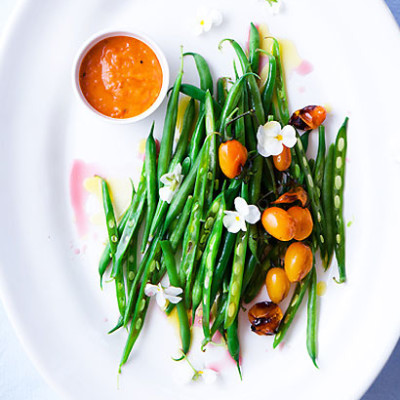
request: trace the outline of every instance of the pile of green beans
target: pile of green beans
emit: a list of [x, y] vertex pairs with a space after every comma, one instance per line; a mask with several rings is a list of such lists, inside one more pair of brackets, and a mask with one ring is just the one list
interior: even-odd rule
[[[108, 184], [100, 177], [108, 238], [108, 242], [99, 262], [100, 285], [107, 270], [115, 285], [119, 316], [111, 334], [122, 327], [128, 328], [128, 338], [121, 358], [120, 369], [127, 361], [144, 325], [150, 299], [146, 294], [146, 286], [160, 284], [166, 273], [171, 286], [181, 289], [181, 302], [166, 304], [167, 315], [176, 307], [179, 324], [183, 358], [190, 353], [191, 335], [197, 311], [201, 310], [204, 338], [202, 345], [203, 351], [218, 330], [225, 339], [227, 349], [241, 372], [239, 363], [240, 345], [238, 330], [240, 309], [256, 298], [264, 284], [266, 275], [271, 265], [279, 265], [284, 245], [266, 233], [260, 222], [246, 227], [246, 231], [231, 233], [224, 226], [225, 210], [232, 210], [235, 197], [240, 196], [250, 204], [258, 206], [261, 211], [279, 196], [297, 185], [302, 185], [307, 191], [314, 224], [312, 236], [313, 267], [306, 277], [299, 282], [274, 338], [274, 348], [281, 343], [291, 325], [305, 295], [309, 291], [307, 313], [307, 351], [317, 367], [317, 342], [318, 312], [316, 251], [320, 251], [323, 266], [327, 269], [336, 253], [340, 284], [346, 280], [345, 257], [345, 224], [343, 216], [345, 165], [347, 145], [347, 117], [334, 142], [326, 151], [325, 126], [319, 126], [319, 144], [315, 161], [308, 158], [307, 153], [310, 131], [297, 135], [296, 145], [291, 149], [292, 161], [289, 170], [283, 173], [274, 168], [271, 157], [263, 158], [257, 151], [257, 130], [268, 121], [277, 120], [283, 126], [288, 124], [290, 115], [279, 42], [272, 37], [270, 52], [260, 48], [260, 36], [256, 26], [251, 23], [248, 53], [234, 39], [224, 39], [220, 44], [227, 42], [233, 47], [241, 68], [241, 76], [235, 67], [235, 80], [221, 76], [216, 82], [215, 96], [213, 79], [207, 60], [199, 54], [191, 52], [183, 54], [180, 68], [168, 101], [159, 154], [157, 154], [154, 122], [146, 142], [145, 159], [137, 188], [133, 187], [131, 203], [118, 223], [115, 215]], [[233, 179], [226, 178], [218, 166], [218, 148], [221, 143], [233, 139], [239, 141], [248, 150], [249, 158], [241, 174]], [[174, 172], [179, 163], [182, 168], [182, 180], [169, 203], [159, 196], [165, 174]], [[200, 84], [183, 83], [183, 60], [194, 60]], [[176, 136], [181, 94], [190, 97], [184, 112], [181, 131]], [[259, 87], [259, 74], [261, 57], [266, 57], [268, 69], [265, 85]]]

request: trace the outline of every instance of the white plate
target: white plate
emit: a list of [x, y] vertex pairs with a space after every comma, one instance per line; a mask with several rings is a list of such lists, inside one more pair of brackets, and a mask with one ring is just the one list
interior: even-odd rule
[[[193, 37], [189, 20], [195, 15], [195, 3], [181, 0], [124, 1], [116, 2], [96, 0], [59, 2], [44, 0], [22, 2], [1, 45], [0, 88], [2, 221], [0, 284], [2, 299], [21, 340], [40, 371], [63, 394], [73, 399], [154, 398], [258, 398], [357, 399], [366, 390], [392, 351], [400, 332], [397, 289], [400, 276], [397, 258], [399, 213], [398, 209], [399, 139], [395, 125], [397, 119], [400, 69], [398, 29], [383, 3], [376, 0], [336, 1], [286, 0], [283, 14], [271, 18], [263, 1], [203, 1], [223, 11], [224, 24], [205, 36]], [[217, 51], [220, 38], [233, 37], [244, 43], [251, 20], [268, 24], [274, 35], [293, 40], [301, 57], [312, 63], [314, 71], [305, 77], [292, 72], [288, 77], [291, 109], [312, 103], [330, 104], [332, 111], [328, 121], [329, 139], [333, 137], [345, 115], [350, 115], [348, 164], [346, 188], [346, 217], [353, 222], [347, 237], [348, 284], [340, 286], [333, 283], [334, 267], [325, 277], [329, 288], [321, 301], [319, 333], [319, 371], [312, 366], [305, 349], [305, 309], [301, 310], [282, 349], [273, 351], [270, 338], [257, 337], [249, 332], [248, 325], [241, 323], [243, 382], [239, 381], [234, 366], [227, 366], [216, 386], [196, 384], [178, 388], [172, 377], [177, 368], [170, 358], [178, 344], [174, 329], [154, 307], [150, 310], [144, 331], [132, 354], [132, 358], [117, 383], [117, 366], [126, 335], [122, 332], [109, 336], [105, 334], [115, 321], [116, 309], [111, 285], [102, 293], [98, 287], [97, 264], [102, 238], [94, 225], [89, 225], [84, 238], [79, 235], [70, 200], [70, 174], [75, 159], [83, 160], [86, 166], [81, 173], [99, 173], [122, 180], [129, 176], [137, 176], [141, 161], [137, 156], [140, 139], [146, 136], [150, 124], [147, 120], [132, 126], [114, 126], [99, 120], [82, 108], [73, 95], [71, 80], [72, 61], [81, 43], [98, 30], [112, 28], [142, 31], [155, 39], [167, 55], [173, 77], [178, 67], [179, 46], [204, 54], [210, 62], [215, 76], [231, 73], [232, 50]], [[186, 61], [184, 81], [192, 82], [196, 77], [192, 61]], [[165, 103], [156, 113], [158, 136], [165, 108]]]

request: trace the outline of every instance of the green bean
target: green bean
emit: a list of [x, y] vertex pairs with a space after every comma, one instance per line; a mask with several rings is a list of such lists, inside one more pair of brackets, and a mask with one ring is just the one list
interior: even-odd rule
[[287, 98], [287, 94], [286, 87], [284, 79], [284, 74], [282, 65], [281, 60], [280, 52], [279, 43], [276, 39], [271, 37], [272, 41], [273, 39], [272, 53], [275, 58], [276, 62], [276, 74], [275, 89], [276, 97], [280, 119], [284, 126], [288, 124], [290, 117]]
[[325, 227], [326, 223], [322, 207], [320, 201], [308, 162], [300, 137], [297, 134], [297, 139], [295, 147], [296, 154], [306, 181], [307, 191], [310, 198], [312, 215], [313, 216], [314, 228], [317, 235], [317, 239], [321, 254], [321, 258], [325, 264], [327, 261], [327, 256], [325, 236], [326, 229]]
[[327, 256], [325, 262], [323, 259], [323, 264], [325, 271], [329, 268], [332, 258], [334, 250], [334, 245], [335, 237], [334, 239], [335, 226], [336, 224], [333, 209], [334, 211], [333, 198], [333, 171], [335, 159], [335, 145], [331, 144], [328, 150], [324, 171], [323, 183], [322, 188], [322, 202], [326, 223], [326, 232], [325, 230], [326, 242]]
[[186, 202], [183, 210], [178, 220], [178, 223], [174, 230], [171, 233], [169, 239], [171, 243], [171, 246], [175, 252], [179, 245], [183, 235], [187, 227], [187, 223], [189, 219], [192, 206], [193, 202], [193, 197], [189, 195]]
[[159, 252], [159, 237], [157, 236], [153, 241], [150, 246], [146, 251], [141, 261], [136, 275], [132, 283], [128, 296], [124, 317], [124, 326], [127, 326], [133, 310], [138, 301], [136, 300], [137, 292], [142, 276], [146, 277], [146, 272], [150, 265], [154, 263], [154, 267], [151, 268], [154, 270], [157, 255]]
[[304, 150], [304, 152], [307, 152], [309, 143], [309, 136], [311, 132], [311, 130], [310, 130], [303, 133], [300, 138], [301, 138], [302, 143]]
[[205, 263], [201, 263], [198, 269], [197, 273], [195, 277], [194, 283], [192, 286], [191, 293], [188, 292], [190, 291], [185, 292], [190, 294], [188, 295], [191, 296], [192, 314], [192, 323], [194, 323], [196, 311], [200, 304], [202, 300], [203, 290], [203, 285], [205, 273]]
[[347, 152], [347, 127], [348, 119], [347, 116], [337, 135], [335, 145], [335, 151], [333, 173], [333, 197], [335, 228], [335, 252], [338, 265], [339, 276], [338, 283], [342, 283], [346, 281], [345, 260], [345, 226], [343, 214], [343, 197], [345, 178], [346, 152]]
[[241, 294], [241, 290], [243, 278], [244, 268], [246, 258], [246, 254], [248, 239], [248, 232], [242, 232], [242, 231], [237, 234], [237, 237], [234, 249], [234, 256], [232, 268], [232, 272], [229, 289], [228, 301], [228, 305], [225, 316], [224, 327], [226, 330], [233, 323], [237, 314], [239, 309], [239, 305]]
[[203, 285], [203, 327], [204, 335], [207, 339], [210, 335], [210, 326], [211, 296], [212, 284], [214, 272], [214, 268], [220, 244], [224, 226], [223, 223], [226, 207], [224, 196], [222, 196], [222, 201], [218, 211], [215, 217], [215, 221], [204, 252], [202, 258], [202, 263], [204, 263], [205, 271]]
[[[103, 206], [106, 220], [107, 230], [111, 252], [113, 265], [114, 266], [116, 259], [117, 245], [119, 240], [117, 224], [111, 199], [107, 183], [103, 178], [99, 178], [101, 179]], [[118, 306], [120, 314], [123, 315], [125, 310], [126, 301], [125, 288], [124, 278], [122, 268], [118, 273], [115, 278], [116, 293]]]
[[146, 144], [145, 159], [144, 161], [146, 173], [147, 215], [144, 232], [143, 234], [141, 252], [143, 253], [145, 249], [149, 235], [152, 221], [153, 217], [155, 213], [158, 195], [157, 170], [157, 157], [156, 144], [153, 136], [154, 128], [154, 122], [153, 122], [150, 133], [147, 139]]
[[316, 360], [317, 356], [317, 278], [316, 271], [314, 266], [311, 271], [311, 275], [309, 289], [309, 295], [307, 309], [307, 350], [310, 357], [314, 365], [318, 368]]
[[252, 22], [250, 25], [249, 47], [249, 61], [253, 72], [258, 73], [259, 67], [259, 54], [257, 50], [260, 46], [260, 36], [257, 28]]
[[199, 153], [201, 146], [202, 145], [204, 141], [205, 131], [205, 123], [204, 125], [205, 118], [204, 111], [202, 111], [199, 115], [193, 134], [189, 144], [188, 155], [192, 163], [194, 163]]
[[236, 363], [239, 375], [241, 380], [242, 380], [242, 375], [239, 362], [240, 352], [240, 347], [238, 335], [238, 315], [237, 315], [234, 321], [227, 329], [227, 345], [229, 353], [233, 359]]
[[276, 78], [276, 60], [274, 56], [265, 51], [259, 50], [260, 51], [268, 56], [268, 73], [265, 85], [262, 92], [262, 101], [264, 108], [265, 115], [269, 115], [271, 109], [271, 105], [272, 101]]
[[227, 79], [226, 77], [222, 77], [217, 80], [217, 101], [221, 108], [221, 110], [224, 105], [226, 100], [227, 95], [227, 91], [226, 87]]
[[[111, 257], [112, 255], [110, 245], [111, 244], [107, 243], [100, 260], [98, 269], [100, 277], [100, 286], [102, 289], [102, 284], [103, 276], [107, 268], [110, 263]], [[118, 237], [120, 237], [124, 229], [129, 217], [133, 202], [134, 202], [136, 192], [132, 183], [132, 196], [130, 205], [123, 215], [121, 220], [118, 226]]]
[[164, 123], [163, 133], [160, 145], [160, 150], [158, 160], [158, 182], [160, 179], [168, 170], [170, 162], [173, 144], [175, 129], [177, 118], [179, 94], [181, 84], [183, 75], [183, 56], [181, 56], [181, 65], [176, 79], [174, 85], [167, 107], [166, 115]]
[[126, 264], [126, 275], [127, 291], [129, 292], [134, 279], [137, 272], [137, 240], [132, 240], [130, 245], [127, 251]]
[[225, 134], [226, 121], [228, 117], [232, 112], [235, 108], [239, 101], [242, 91], [243, 84], [244, 84], [245, 77], [250, 74], [246, 74], [241, 77], [233, 84], [228, 93], [225, 103], [221, 112], [219, 128], [219, 132], [222, 134], [225, 141], [228, 139]]
[[213, 103], [211, 94], [208, 90], [206, 94], [205, 109], [205, 119], [206, 133], [207, 137], [210, 137], [210, 143], [208, 165], [206, 175], [206, 192], [205, 205], [204, 210], [210, 207], [213, 201], [214, 197], [214, 192], [215, 180], [217, 171], [217, 136], [215, 133], [215, 121]]
[[309, 285], [311, 278], [310, 272], [302, 281], [298, 283], [295, 290], [287, 310], [279, 327], [274, 339], [273, 346], [275, 349], [283, 339], [292, 322], [297, 311], [301, 303]]
[[232, 257], [232, 250], [236, 241], [237, 233], [226, 232], [223, 242], [223, 245], [219, 257], [217, 264], [216, 263], [212, 284], [212, 289], [210, 303], [213, 303], [222, 282], [224, 278], [228, 265]]
[[137, 192], [135, 196], [135, 200], [133, 202], [129, 217], [126, 224], [121, 236], [116, 252], [116, 261], [113, 267], [111, 274], [112, 277], [116, 277], [121, 268], [123, 258], [125, 254], [134, 233], [138, 227], [140, 222], [146, 199], [146, 170], [145, 166], [143, 166]]
[[[198, 101], [202, 104], [200, 105], [204, 104], [206, 96], [206, 91], [203, 90], [193, 85], [189, 84], [182, 84], [180, 88], [180, 92]], [[217, 101], [213, 100], [213, 103], [216, 110], [218, 114], [221, 112], [221, 107]]]
[[256, 268], [259, 263], [258, 258], [252, 254], [251, 254], [245, 268], [242, 287], [241, 293], [242, 291], [242, 295], [245, 293], [247, 288]]
[[163, 233], [165, 233], [174, 219], [179, 215], [184, 206], [188, 196], [192, 192], [202, 157], [202, 154], [208, 151], [208, 144], [209, 140], [207, 137], [196, 159], [178, 191], [172, 200], [167, 213], [165, 220], [163, 229]]
[[186, 56], [192, 56], [196, 64], [200, 79], [200, 85], [201, 89], [205, 91], [209, 90], [210, 93], [213, 94], [213, 81], [211, 73], [208, 65], [206, 61], [200, 54], [189, 52], [183, 54], [184, 58]]
[[249, 86], [252, 103], [259, 126], [265, 124], [265, 117], [264, 110], [257, 82], [254, 74], [245, 74], [251, 71], [251, 67], [249, 62], [243, 50], [239, 44], [235, 40], [231, 39], [225, 39], [221, 41], [219, 47], [224, 41], [229, 41], [234, 49], [241, 65], [244, 74], [248, 75], [246, 78]]
[[[183, 160], [187, 151], [189, 138], [190, 133], [193, 122], [195, 111], [195, 107], [193, 98], [189, 102], [184, 115], [182, 129], [174, 155], [170, 163], [168, 170], [169, 173], [172, 173], [178, 164], [182, 163], [182, 173], [184, 176], [183, 165], [182, 160]], [[157, 206], [150, 230], [149, 241], [150, 243], [154, 236], [162, 227], [162, 222], [167, 212], [169, 207], [169, 203], [160, 199]], [[144, 250], [142, 246], [142, 252]]]
[[325, 128], [322, 124], [319, 128], [319, 141], [317, 155], [315, 165], [313, 172], [314, 179], [318, 193], [321, 198], [321, 193], [323, 178], [325, 162], [326, 147], [325, 140]]
[[[171, 285], [178, 288], [182, 288], [182, 285], [180, 281], [177, 273], [174, 255], [172, 247], [170, 241], [161, 241], [160, 243], [164, 258], [169, 279]], [[181, 301], [176, 305], [177, 309], [180, 328], [180, 333], [182, 345], [182, 350], [185, 355], [189, 351], [191, 339], [189, 322], [186, 308], [183, 301]]]
[[248, 304], [249, 303], [254, 300], [254, 299], [258, 294], [265, 283], [266, 275], [271, 266], [271, 262], [269, 256], [265, 260], [256, 265], [255, 270], [248, 283], [244, 291], [243, 297], [244, 303]]

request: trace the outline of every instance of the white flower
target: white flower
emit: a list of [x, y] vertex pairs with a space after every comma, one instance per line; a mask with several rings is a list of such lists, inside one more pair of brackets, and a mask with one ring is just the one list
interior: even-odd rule
[[221, 24], [223, 20], [223, 17], [221, 12], [215, 9], [210, 10], [203, 8], [198, 8], [196, 16], [194, 23], [194, 33], [197, 35], [210, 31], [210, 30], [213, 25], [217, 26]]
[[253, 205], [248, 205], [246, 201], [242, 197], [237, 197], [234, 202], [235, 207], [236, 211], [225, 211], [225, 215], [223, 219], [223, 223], [230, 233], [236, 233], [240, 230], [245, 231], [247, 230], [246, 226], [246, 222], [250, 224], [254, 224], [260, 220], [261, 213], [257, 207]]
[[161, 286], [161, 282], [157, 285], [153, 285], [148, 283], [145, 288], [145, 295], [149, 297], [156, 296], [156, 301], [160, 308], [164, 309], [166, 305], [167, 300], [172, 303], [175, 304], [179, 303], [182, 299], [181, 297], [177, 297], [184, 291], [182, 289], [177, 287], [171, 286], [165, 288]]
[[283, 129], [278, 121], [270, 121], [264, 125], [259, 127], [257, 134], [257, 149], [260, 154], [265, 157], [268, 157], [272, 155], [279, 155], [283, 150], [283, 145], [289, 148], [293, 147], [296, 142], [296, 130], [290, 125], [286, 125]]
[[177, 191], [183, 179], [182, 171], [182, 167], [179, 162], [171, 173], [164, 174], [159, 180], [165, 185], [159, 189], [159, 195], [161, 200], [166, 201], [169, 205], [171, 202], [173, 197]]

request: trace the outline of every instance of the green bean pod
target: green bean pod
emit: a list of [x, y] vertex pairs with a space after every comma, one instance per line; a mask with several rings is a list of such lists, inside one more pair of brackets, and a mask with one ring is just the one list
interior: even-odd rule
[[265, 283], [265, 280], [267, 273], [271, 266], [271, 262], [268, 256], [266, 259], [256, 265], [254, 272], [251, 277], [247, 285], [244, 290], [243, 295], [243, 299], [245, 304], [247, 304], [254, 300], [254, 299], [258, 294]]
[[226, 90], [227, 79], [226, 77], [222, 77], [217, 80], [217, 101], [221, 108], [222, 109], [225, 103], [227, 95], [227, 88]]
[[200, 79], [200, 85], [201, 89], [205, 91], [209, 90], [212, 95], [213, 93], [213, 81], [211, 73], [208, 64], [204, 58], [204, 57], [199, 54], [191, 52], [188, 52], [183, 54], [184, 58], [186, 56], [192, 56], [196, 64]]
[[211, 298], [212, 284], [215, 264], [217, 257], [224, 227], [223, 222], [224, 214], [225, 216], [226, 205], [224, 197], [222, 195], [222, 201], [215, 219], [211, 234], [208, 239], [206, 247], [202, 257], [202, 263], [204, 263], [205, 271], [203, 285], [203, 299], [202, 303], [203, 311], [203, 329], [205, 338], [210, 338], [210, 326]]
[[326, 231], [325, 231], [327, 255], [325, 262], [323, 262], [324, 269], [326, 270], [329, 268], [333, 255], [334, 249], [335, 233], [335, 225], [336, 225], [334, 213], [333, 196], [333, 173], [335, 158], [335, 145], [331, 144], [328, 150], [324, 171], [324, 175], [323, 180], [321, 198], [322, 196], [322, 202], [326, 223]]
[[313, 167], [313, 172], [314, 180], [320, 198], [321, 196], [321, 192], [324, 172], [325, 160], [326, 149], [325, 136], [325, 128], [322, 124], [319, 128], [319, 141], [317, 155], [314, 168]]
[[229, 289], [228, 301], [228, 305], [225, 316], [224, 327], [226, 329], [230, 327], [234, 321], [239, 310], [241, 291], [245, 262], [246, 258], [246, 254], [248, 239], [248, 232], [244, 232], [240, 231], [237, 235], [234, 251], [234, 256], [232, 268], [232, 272]]
[[314, 227], [317, 237], [318, 245], [320, 249], [321, 254], [321, 258], [325, 264], [327, 261], [327, 256], [325, 235], [326, 229], [326, 223], [323, 211], [318, 194], [311, 171], [301, 140], [298, 135], [295, 147], [296, 154], [303, 173], [305, 178], [307, 189], [308, 194], [310, 198], [312, 215], [313, 217]]
[[146, 170], [145, 165], [142, 170], [137, 192], [135, 196], [127, 222], [123, 231], [115, 254], [116, 260], [111, 273], [111, 277], [115, 278], [120, 270], [122, 265], [122, 261], [134, 233], [138, 227], [141, 219], [144, 206], [146, 199], [147, 184], [146, 183]]
[[235, 40], [231, 39], [225, 39], [221, 41], [219, 46], [221, 46], [224, 41], [229, 41], [235, 51], [241, 65], [244, 74], [248, 76], [246, 78], [248, 83], [253, 106], [257, 120], [259, 125], [263, 125], [265, 122], [265, 117], [263, 105], [260, 92], [258, 86], [256, 79], [254, 74], [245, 74], [251, 71], [251, 66], [247, 58], [245, 53], [239, 44]]
[[159, 156], [158, 159], [158, 181], [168, 170], [170, 162], [172, 151], [175, 130], [177, 118], [180, 87], [182, 82], [183, 72], [183, 55], [181, 58], [181, 66], [174, 84], [173, 88], [167, 107], [166, 115], [164, 123], [163, 134], [161, 139]]
[[[100, 259], [98, 269], [100, 277], [100, 286], [102, 289], [102, 284], [103, 276], [110, 263], [112, 256], [111, 250], [110, 243], [107, 243]], [[130, 213], [135, 197], [136, 192], [132, 183], [132, 197], [130, 205], [123, 215], [121, 220], [118, 226], [118, 237], [121, 236], [126, 224], [129, 217]]]
[[295, 290], [287, 310], [279, 327], [274, 339], [273, 346], [275, 349], [283, 339], [293, 320], [298, 309], [309, 286], [312, 274], [310, 272], [302, 281], [298, 283]]
[[[189, 102], [184, 115], [182, 129], [174, 155], [169, 165], [168, 172], [171, 173], [178, 164], [182, 164], [182, 175], [185, 175], [183, 161], [188, 147], [189, 137], [195, 113], [195, 106], [194, 101], [192, 98]], [[157, 206], [150, 230], [149, 240], [143, 243], [149, 244], [158, 231], [162, 228], [164, 218], [169, 208], [169, 203], [160, 199]], [[142, 252], [144, 251], [145, 245], [142, 245]]]
[[249, 46], [249, 60], [251, 68], [253, 72], [258, 73], [259, 67], [259, 54], [257, 50], [260, 46], [260, 36], [257, 28], [253, 23], [250, 24]]
[[240, 347], [238, 335], [238, 315], [237, 315], [234, 321], [227, 329], [227, 345], [229, 353], [233, 359], [236, 363], [239, 375], [241, 380], [242, 380], [242, 375], [239, 362], [240, 352]]
[[226, 232], [226, 234], [223, 240], [223, 244], [215, 269], [212, 284], [211, 296], [210, 303], [213, 303], [219, 289], [222, 283], [230, 261], [231, 261], [233, 253], [232, 250], [235, 244], [237, 233]]
[[178, 222], [174, 230], [169, 234], [169, 240], [174, 251], [176, 251], [181, 241], [182, 237], [184, 233], [187, 228], [187, 223], [189, 219], [192, 206], [193, 202], [193, 196], [189, 196], [186, 202], [183, 210], [178, 220]]
[[141, 252], [143, 253], [145, 249], [149, 235], [152, 221], [154, 214], [155, 214], [158, 196], [157, 167], [157, 157], [156, 144], [153, 136], [154, 128], [154, 122], [153, 122], [150, 133], [148, 137], [146, 142], [145, 159], [144, 161], [146, 173], [146, 179], [147, 211], [147, 215], [144, 232], [143, 234]]
[[[117, 245], [119, 240], [117, 224], [107, 182], [101, 178], [103, 205], [106, 220], [107, 230], [111, 252], [113, 265], [114, 266], [116, 258]], [[115, 278], [116, 295], [118, 307], [120, 314], [123, 315], [125, 310], [126, 301], [125, 286], [124, 278], [122, 268], [120, 270]]]
[[345, 260], [345, 224], [343, 214], [343, 197], [345, 178], [346, 152], [347, 152], [347, 127], [348, 119], [347, 116], [337, 135], [335, 145], [335, 151], [333, 175], [333, 197], [335, 228], [335, 252], [338, 265], [339, 276], [338, 283], [342, 283], [346, 281]]
[[260, 50], [261, 51], [268, 56], [268, 73], [265, 85], [262, 92], [262, 102], [264, 107], [264, 111], [266, 116], [270, 114], [272, 101], [274, 90], [276, 78], [276, 61], [275, 57], [268, 53], [264, 51]]
[[[206, 97], [206, 91], [201, 89], [196, 86], [189, 84], [181, 84], [180, 91], [181, 93], [186, 95], [200, 102], [200, 105], [203, 105], [205, 101]], [[214, 100], [213, 99], [213, 104], [215, 109], [218, 114], [220, 113], [222, 109], [218, 102]]]
[[257, 266], [259, 263], [258, 258], [251, 254], [246, 265], [246, 267], [244, 273], [242, 288], [241, 293], [242, 291], [242, 295], [245, 293], [251, 279], [252, 278]]
[[[171, 285], [178, 288], [182, 288], [182, 285], [180, 281], [177, 273], [173, 249], [169, 241], [161, 241], [160, 243], [164, 258], [169, 279]], [[180, 333], [182, 345], [182, 350], [185, 355], [189, 351], [191, 339], [189, 322], [186, 308], [183, 301], [181, 301], [176, 305], [177, 309], [180, 328]]]
[[271, 37], [272, 41], [273, 39], [272, 53], [275, 58], [276, 62], [276, 72], [275, 91], [278, 108], [279, 116], [284, 126], [288, 124], [290, 117], [289, 109], [288, 104], [286, 87], [284, 78], [284, 74], [281, 60], [279, 43], [276, 39]]
[[311, 275], [309, 287], [309, 294], [307, 308], [307, 341], [306, 339], [307, 349], [308, 353], [314, 365], [318, 368], [316, 360], [317, 356], [317, 276], [316, 271], [314, 266], [311, 271]]
[[205, 118], [204, 111], [201, 111], [198, 118], [192, 137], [189, 144], [188, 155], [188, 156], [193, 164], [194, 163], [198, 155], [202, 145], [204, 141], [205, 131], [205, 122], [204, 124]]
[[127, 290], [129, 294], [129, 292], [131, 287], [134, 279], [137, 272], [137, 240], [132, 240], [130, 245], [127, 251], [126, 262], [126, 276]]

